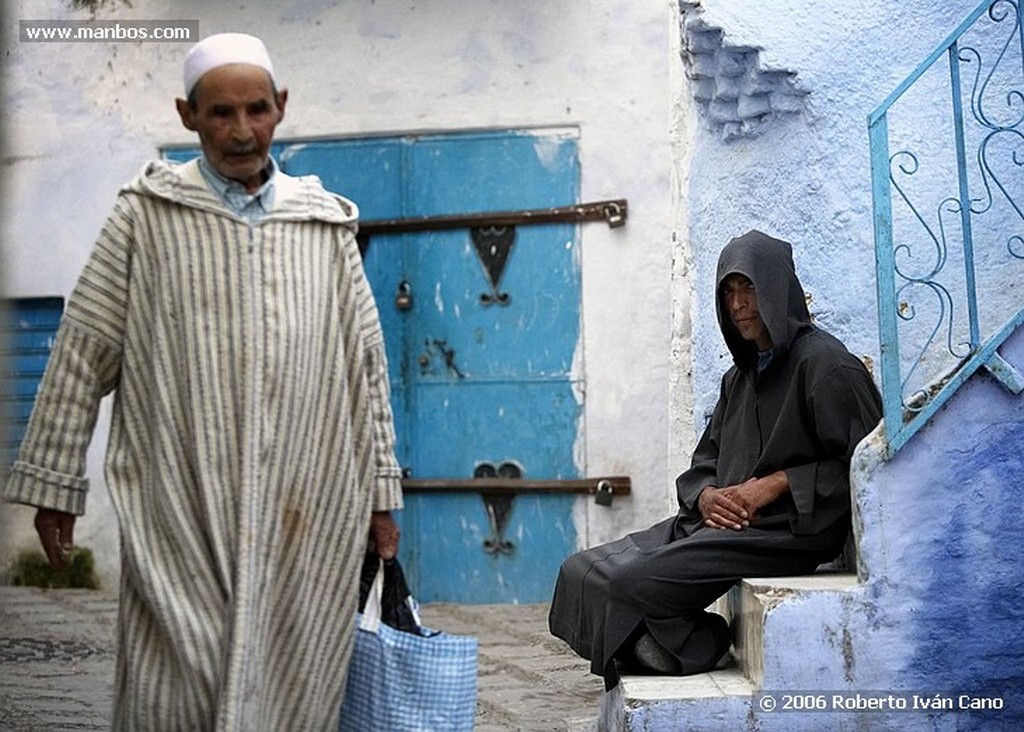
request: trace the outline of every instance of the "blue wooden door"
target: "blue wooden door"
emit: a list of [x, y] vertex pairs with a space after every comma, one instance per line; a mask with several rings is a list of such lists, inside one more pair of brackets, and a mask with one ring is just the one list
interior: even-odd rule
[[[409, 244], [406, 254], [413, 292], [422, 293], [407, 329], [410, 353], [412, 463], [415, 476], [426, 478], [509, 472], [529, 478], [578, 478], [572, 455], [581, 411], [571, 369], [579, 340], [579, 279], [576, 231], [572, 225], [518, 226], [501, 277], [489, 277], [469, 231], [457, 230], [425, 233]], [[509, 506], [498, 505], [491, 510], [510, 512], [499, 537], [481, 495], [426, 495], [410, 496], [406, 517], [415, 539], [406, 549], [417, 564], [417, 580], [422, 598], [472, 602], [548, 601], [560, 561], [575, 547], [571, 496], [518, 494]], [[411, 153], [410, 197], [417, 215], [549, 207], [577, 202], [577, 158], [574, 138], [525, 135], [483, 135], [420, 140]]]
[[[536, 479], [579, 478], [573, 457], [582, 407], [582, 389], [572, 369], [579, 342], [580, 292], [578, 233], [574, 224], [518, 226], [514, 231], [471, 231], [463, 229], [373, 236], [363, 260], [377, 300], [387, 344], [400, 462], [414, 478], [463, 478], [494, 474]], [[578, 202], [577, 142], [573, 134], [491, 132], [466, 134], [388, 137], [286, 144], [277, 151], [282, 169], [291, 174], [317, 174], [329, 188], [357, 202], [364, 220], [554, 207]], [[485, 603], [549, 601], [559, 564], [576, 546], [571, 494], [523, 494], [486, 503], [479, 493], [406, 493], [406, 509], [398, 516], [403, 534], [399, 555], [418, 600]], [[411, 300], [410, 308], [395, 303], [398, 294]]]

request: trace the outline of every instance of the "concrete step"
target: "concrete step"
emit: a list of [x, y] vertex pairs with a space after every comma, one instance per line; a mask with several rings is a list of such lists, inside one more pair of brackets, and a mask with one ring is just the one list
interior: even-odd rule
[[766, 618], [771, 611], [782, 602], [811, 593], [847, 591], [857, 587], [858, 581], [854, 574], [820, 573], [808, 576], [777, 578], [758, 578], [744, 580], [717, 602], [715, 611], [725, 616], [733, 630], [734, 643], [732, 652], [740, 670], [759, 690], [764, 682], [764, 631]]
[[765, 626], [769, 615], [782, 603], [821, 593], [849, 592], [858, 586], [857, 576], [845, 573], [822, 573], [810, 576], [779, 578], [758, 578], [744, 580], [717, 602], [713, 610], [727, 617], [733, 629], [734, 643], [730, 657], [713, 672], [685, 677], [659, 676], [624, 676], [617, 687], [604, 697], [598, 729], [604, 732], [654, 730], [669, 732], [673, 730], [721, 730], [744, 729], [763, 712], [754, 707], [755, 698], [763, 687], [765, 675]]
[[659, 731], [712, 729], [725, 730], [743, 728], [752, 696], [757, 690], [734, 663], [729, 667], [702, 674], [681, 677], [661, 676], [625, 676], [615, 688], [605, 695], [598, 729], [602, 732], [653, 730]]

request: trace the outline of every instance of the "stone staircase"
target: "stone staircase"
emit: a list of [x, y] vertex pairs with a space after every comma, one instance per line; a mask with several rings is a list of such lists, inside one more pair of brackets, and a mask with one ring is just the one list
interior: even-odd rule
[[[731, 620], [735, 640], [730, 657], [713, 672], [685, 677], [651, 676], [625, 676], [616, 688], [605, 696], [598, 727], [601, 732], [612, 732], [724, 730], [819, 729], [820, 715], [800, 715], [761, 708], [766, 675], [766, 659], [782, 659], [819, 669], [818, 682], [825, 682], [829, 673], [841, 675], [849, 661], [844, 651], [841, 615], [832, 628], [827, 623], [820, 632], [837, 639], [830, 658], [815, 658], [792, 652], [792, 645], [799, 645], [799, 640], [766, 632], [775, 611], [786, 605], [800, 605], [812, 598], [852, 595], [859, 585], [854, 574], [820, 573], [813, 576], [744, 580], [719, 602], [715, 610]], [[794, 678], [789, 669], [773, 668], [769, 665], [770, 680]], [[846, 685], [840, 677], [832, 684], [816, 684], [813, 688], [841, 689]], [[773, 646], [780, 643], [790, 646], [789, 653], [773, 652]]]

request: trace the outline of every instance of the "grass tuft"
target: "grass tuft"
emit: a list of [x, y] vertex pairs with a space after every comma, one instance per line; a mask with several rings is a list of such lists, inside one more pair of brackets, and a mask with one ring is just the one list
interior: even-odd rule
[[62, 588], [76, 588], [99, 589], [100, 585], [95, 569], [94, 557], [90, 549], [83, 547], [75, 547], [70, 553], [66, 567], [60, 571], [51, 568], [43, 552], [37, 549], [25, 549], [18, 554], [11, 571], [11, 584], [18, 586], [28, 586], [53, 589]]

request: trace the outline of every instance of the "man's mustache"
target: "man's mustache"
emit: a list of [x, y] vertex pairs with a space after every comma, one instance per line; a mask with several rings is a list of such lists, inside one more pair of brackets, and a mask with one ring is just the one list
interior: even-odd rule
[[254, 144], [241, 145], [237, 146], [232, 146], [227, 149], [226, 154], [231, 155], [249, 155], [258, 152], [258, 145]]

